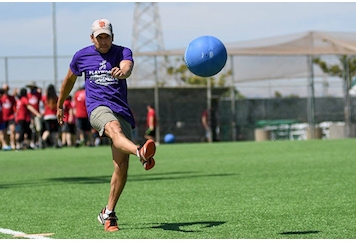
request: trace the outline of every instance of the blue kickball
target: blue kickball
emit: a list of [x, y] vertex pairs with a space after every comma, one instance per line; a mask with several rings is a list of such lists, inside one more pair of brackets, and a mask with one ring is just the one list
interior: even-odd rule
[[175, 141], [175, 136], [172, 134], [166, 134], [164, 137], [164, 142], [167, 143], [174, 143]]
[[227, 52], [225, 47], [223, 43], [218, 39], [212, 36], [202, 36], [195, 39], [190, 43], [186, 49], [184, 56], [184, 60], [187, 67], [191, 72], [198, 76], [205, 77], [209, 77], [214, 75], [218, 73], [222, 70], [226, 63], [227, 59]]

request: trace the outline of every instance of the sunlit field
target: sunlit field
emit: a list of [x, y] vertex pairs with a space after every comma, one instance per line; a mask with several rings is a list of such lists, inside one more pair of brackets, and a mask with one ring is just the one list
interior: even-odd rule
[[352, 139], [338, 140], [244, 142], [225, 143], [160, 144], [155, 155], [156, 165], [150, 172], [144, 170], [137, 157], [131, 156], [128, 181], [116, 209], [120, 231], [112, 233], [105, 232], [96, 218], [101, 208], [106, 205], [111, 175], [113, 171], [109, 146], [0, 152], [0, 239], [27, 238], [34, 236], [57, 239], [345, 239], [356, 239], [355, 221], [356, 215], [356, 140]]

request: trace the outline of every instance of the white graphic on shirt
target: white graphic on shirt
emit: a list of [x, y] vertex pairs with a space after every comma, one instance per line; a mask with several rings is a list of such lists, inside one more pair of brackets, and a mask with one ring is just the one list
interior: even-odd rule
[[2, 107], [5, 109], [10, 109], [11, 107], [11, 103], [7, 98], [4, 103], [3, 101]]
[[105, 60], [104, 60], [98, 65], [100, 65], [99, 70], [106, 70], [106, 65], [107, 61]]
[[31, 96], [28, 100], [29, 104], [34, 105], [36, 105], [38, 102], [38, 98], [35, 96]]
[[110, 70], [106, 70], [107, 66], [107, 62], [108, 61], [104, 60], [100, 62], [99, 66], [99, 70], [91, 71], [88, 72], [89, 78], [90, 81], [96, 83], [96, 84], [105, 86], [114, 84], [118, 84], [118, 79], [113, 77]]

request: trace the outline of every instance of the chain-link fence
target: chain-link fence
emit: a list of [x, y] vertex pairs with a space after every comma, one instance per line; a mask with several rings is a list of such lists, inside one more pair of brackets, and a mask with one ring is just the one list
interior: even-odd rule
[[[159, 82], [158, 97], [155, 97], [154, 79], [149, 87], [144, 87], [139, 81], [133, 84], [128, 79], [129, 93], [129, 101], [137, 121], [137, 139], [141, 139], [145, 130], [146, 108], [147, 104], [158, 102], [160, 139], [163, 140], [164, 134], [173, 133], [176, 137], [177, 142], [198, 142], [202, 140], [204, 135], [204, 130], [201, 124], [201, 114], [207, 107], [207, 87], [187, 87], [175, 77], [171, 77], [175, 85], [171, 86], [166, 83]], [[227, 92], [230, 87], [212, 88], [213, 96], [211, 101], [217, 113], [218, 125], [216, 130], [219, 140], [223, 141], [242, 140], [253, 140], [256, 123], [261, 120], [294, 120], [301, 123], [308, 122], [308, 99], [304, 97], [300, 98], [290, 98], [283, 91], [279, 83], [268, 82], [272, 89], [263, 88], [259, 90], [269, 93], [273, 90], [278, 90], [283, 98], [274, 98], [270, 95], [265, 99], [239, 99], [232, 105], [231, 98], [221, 95]], [[25, 57], [0, 57], [0, 84], [8, 83], [11, 88], [20, 88], [32, 81], [36, 81], [38, 86], [45, 90], [48, 85], [55, 83], [53, 57], [23, 56]], [[331, 84], [326, 78], [320, 86], [321, 91], [316, 91], [315, 108], [315, 123], [345, 121], [345, 100], [341, 97], [326, 97], [330, 95]], [[66, 74], [72, 56], [58, 56], [57, 67], [58, 82], [57, 89], [60, 85], [62, 77]], [[341, 78], [336, 78], [333, 83], [337, 83], [338, 95], [343, 95], [343, 83]], [[178, 64], [182, 61], [179, 56], [169, 56], [171, 65]], [[355, 122], [354, 108], [356, 101], [352, 99], [351, 121]], [[325, 60], [331, 63], [335, 63], [335, 56], [323, 56]], [[305, 77], [303, 89], [304, 94], [308, 92], [308, 83]], [[83, 76], [77, 82], [77, 88], [83, 82]], [[230, 67], [229, 62], [222, 72], [225, 73]], [[240, 75], [239, 69], [235, 69], [235, 77]], [[289, 78], [283, 83], [290, 83]], [[248, 83], [253, 86], [253, 81]], [[227, 85], [231, 85], [229, 79]], [[245, 94], [239, 90], [241, 95]], [[232, 107], [236, 108], [234, 113]], [[238, 88], [239, 83], [234, 87]]]
[[[163, 141], [166, 134], [170, 133], [174, 135], [176, 139], [176, 142], [199, 142], [203, 140], [205, 132], [201, 122], [202, 113], [207, 109], [207, 89], [202, 87], [198, 87], [194, 88], [158, 88], [158, 103], [155, 103], [155, 88], [135, 89], [129, 89], [128, 100], [135, 117], [137, 129], [137, 135], [136, 139], [139, 141], [143, 139], [145, 130], [147, 129], [146, 121], [147, 107], [148, 104], [152, 104], [158, 114], [158, 122], [160, 133], [160, 140]], [[212, 90], [212, 97], [216, 100], [229, 89], [226, 88], [216, 88]]]
[[[273, 99], [254, 99], [236, 100], [236, 118], [236, 134], [237, 140], [255, 140], [254, 130], [257, 128], [261, 128], [261, 121], [274, 121], [275, 126], [278, 120], [281, 124], [291, 121], [289, 124], [308, 123], [308, 112], [307, 108], [308, 102], [307, 98], [277, 98]], [[315, 98], [315, 114], [314, 118], [316, 127], [321, 123], [328, 122], [344, 122], [345, 119], [344, 108], [345, 103], [343, 98]], [[221, 140], [230, 141], [232, 136], [233, 128], [234, 128], [231, 124], [231, 100], [227, 99], [221, 100], [219, 109], [220, 113], [220, 134]], [[352, 117], [352, 122], [356, 121], [354, 114], [356, 110], [353, 108]], [[354, 106], [355, 107], [356, 99], [352, 99]]]
[[[241, 140], [255, 140], [254, 130], [260, 127], [261, 121], [272, 121], [284, 123], [290, 121], [294, 124], [308, 124], [308, 98], [287, 98], [265, 99], [243, 99], [235, 101], [235, 118], [231, 108], [233, 106], [230, 98], [222, 97], [224, 93], [228, 92], [227, 88], [212, 89], [213, 97], [211, 101], [213, 106], [216, 111], [218, 140], [225, 141]], [[204, 130], [201, 123], [201, 118], [202, 112], [207, 108], [207, 92], [206, 88], [158, 88], [159, 101], [158, 105], [159, 113], [160, 139], [162, 141], [165, 134], [170, 133], [175, 134], [177, 142], [199, 142], [203, 140], [204, 134]], [[330, 98], [315, 98], [315, 116], [314, 118], [316, 127], [323, 123], [329, 122], [331, 123], [344, 122], [345, 117], [344, 110], [344, 98]], [[146, 107], [149, 103], [154, 104], [154, 89], [131, 89], [129, 93], [129, 101], [135, 116], [137, 124], [138, 138], [142, 140], [146, 127], [146, 115], [147, 111]], [[352, 108], [352, 122], [356, 123], [355, 108]], [[353, 105], [356, 108], [356, 99], [352, 99]]]

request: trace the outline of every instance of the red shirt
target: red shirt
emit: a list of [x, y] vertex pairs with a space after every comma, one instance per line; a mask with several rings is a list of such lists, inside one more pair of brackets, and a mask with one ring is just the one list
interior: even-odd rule
[[75, 123], [74, 120], [74, 116], [73, 119], [69, 122], [69, 111], [73, 108], [71, 100], [67, 99], [66, 99], [63, 104], [63, 112], [64, 116], [63, 121], [67, 123], [73, 123], [71, 124]]
[[0, 124], [4, 123], [3, 122], [2, 111], [2, 103], [0, 98]]
[[35, 93], [28, 93], [28, 100], [29, 104], [33, 106], [38, 112], [39, 110], [39, 106], [42, 96], [42, 94], [37, 92]]
[[153, 109], [149, 109], [147, 113], [147, 118], [146, 116], [147, 122], [147, 123], [148, 128], [150, 124], [149, 123], [150, 118], [153, 117], [153, 125], [156, 126], [156, 117], [155, 110]]
[[44, 113], [43, 115], [44, 119], [48, 118], [55, 119], [56, 117], [57, 112], [57, 108], [56, 104], [57, 104], [58, 97], [54, 100], [47, 100], [47, 98], [46, 96], [42, 96], [42, 100], [44, 104]]
[[27, 105], [29, 105], [27, 97], [21, 97], [21, 99], [17, 100], [16, 109], [16, 122], [23, 120], [30, 122], [30, 112], [27, 108]]
[[206, 117], [204, 118], [208, 119], [208, 112], [206, 109], [204, 112], [203, 110], [202, 117]]
[[77, 91], [74, 96], [75, 107], [76, 111], [75, 116], [76, 114], [76, 118], [88, 118], [87, 109], [86, 110], [85, 93], [85, 89], [83, 89], [78, 91]]
[[15, 98], [6, 94], [3, 94], [2, 98], [1, 96], [2, 108], [2, 113], [3, 121], [5, 122], [11, 120], [15, 118], [16, 102]]

